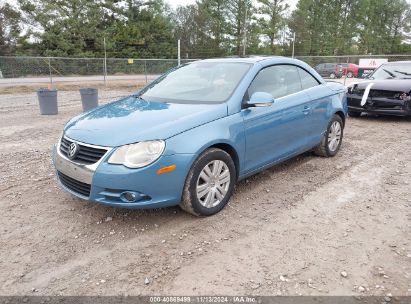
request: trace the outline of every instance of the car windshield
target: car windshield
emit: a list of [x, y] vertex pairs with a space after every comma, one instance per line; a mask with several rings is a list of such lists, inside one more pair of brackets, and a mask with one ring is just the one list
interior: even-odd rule
[[411, 63], [403, 63], [399, 64], [388, 64], [382, 65], [377, 69], [370, 76], [371, 79], [381, 80], [386, 79], [411, 79]]
[[223, 103], [231, 96], [241, 80], [252, 65], [247, 63], [219, 62], [194, 62], [172, 70], [160, 77], [136, 95], [144, 100], [153, 101], [158, 101], [176, 103]]

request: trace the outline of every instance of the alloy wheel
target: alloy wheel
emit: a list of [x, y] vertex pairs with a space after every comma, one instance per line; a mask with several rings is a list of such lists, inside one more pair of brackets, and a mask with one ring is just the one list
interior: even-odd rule
[[201, 205], [207, 208], [212, 208], [220, 204], [226, 195], [229, 188], [231, 179], [230, 175], [230, 171], [227, 165], [224, 161], [220, 160], [213, 160], [206, 165], [201, 171], [196, 184], [196, 189], [197, 197]]
[[328, 147], [331, 152], [332, 152], [336, 151], [339, 145], [341, 140], [341, 136], [342, 130], [340, 123], [338, 121], [334, 121], [331, 126], [328, 135]]

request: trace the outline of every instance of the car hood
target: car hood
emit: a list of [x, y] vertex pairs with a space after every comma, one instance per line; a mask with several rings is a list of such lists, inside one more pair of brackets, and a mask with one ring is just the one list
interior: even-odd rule
[[355, 84], [359, 90], [360, 89], [366, 89], [367, 86], [371, 83], [373, 83], [372, 90], [397, 91], [395, 92], [405, 92], [407, 93], [411, 91], [411, 79], [388, 79], [386, 80], [370, 80], [362, 82]]
[[115, 102], [113, 102], [77, 116], [67, 123], [65, 130], [65, 135], [70, 138], [82, 142], [102, 146], [113, 147], [137, 142], [147, 140], [162, 139], [166, 139], [184, 131], [220, 118], [227, 116], [227, 104], [183, 104], [145, 101], [136, 97], [131, 96]]

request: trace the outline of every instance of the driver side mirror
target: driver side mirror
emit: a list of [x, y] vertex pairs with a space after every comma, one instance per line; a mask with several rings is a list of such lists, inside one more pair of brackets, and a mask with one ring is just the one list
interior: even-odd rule
[[253, 93], [249, 101], [246, 102], [246, 107], [266, 107], [271, 106], [274, 102], [274, 98], [270, 93], [262, 92], [256, 92], [254, 93]]

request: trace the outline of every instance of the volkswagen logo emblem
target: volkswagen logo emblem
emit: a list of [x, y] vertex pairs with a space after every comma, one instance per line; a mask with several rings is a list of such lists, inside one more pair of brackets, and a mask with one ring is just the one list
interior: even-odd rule
[[78, 147], [77, 143], [74, 142], [70, 144], [68, 149], [68, 153], [67, 154], [68, 158], [72, 159], [76, 156], [79, 149], [79, 145]]

